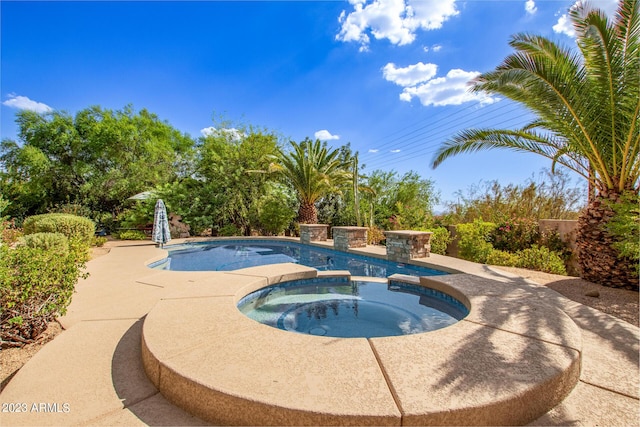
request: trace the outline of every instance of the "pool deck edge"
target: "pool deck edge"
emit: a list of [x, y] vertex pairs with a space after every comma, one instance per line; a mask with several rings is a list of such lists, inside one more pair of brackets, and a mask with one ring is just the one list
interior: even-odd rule
[[[162, 258], [164, 252], [149, 242], [108, 242], [109, 253], [87, 263], [90, 277], [79, 282], [67, 315], [59, 320], [66, 329], [36, 354], [13, 378], [0, 395], [1, 403], [20, 402], [28, 404], [49, 403], [70, 404], [70, 412], [14, 412], [2, 414], [2, 423], [8, 425], [99, 425], [122, 426], [167, 425], [211, 425], [166, 401], [144, 373], [141, 357], [143, 318], [160, 302], [176, 297], [181, 289], [211, 282], [206, 276], [217, 279], [224, 273], [195, 274], [153, 271], [144, 266], [148, 260]], [[485, 266], [447, 257], [432, 255], [428, 262], [510, 285], [527, 284], [539, 300], [562, 309], [580, 329], [582, 337], [582, 363], [579, 382], [564, 401], [528, 425], [578, 425], [582, 426], [615, 425], [636, 425], [640, 416], [639, 405], [640, 375], [638, 364], [640, 331], [637, 327], [591, 308], [569, 300], [552, 290], [519, 277]]]
[[[490, 314], [499, 311], [502, 299], [486, 299], [472, 290], [470, 300], [472, 321], [465, 321], [434, 332], [405, 336], [368, 339], [370, 347], [362, 346], [362, 340], [317, 337], [280, 331], [249, 320], [232, 305], [248, 292], [262, 287], [247, 283], [233, 299], [214, 298], [208, 301], [162, 301], [146, 318], [143, 332], [144, 364], [153, 382], [167, 399], [191, 413], [213, 423], [240, 425], [434, 425], [523, 424], [534, 420], [561, 402], [578, 382], [580, 368], [580, 331], [559, 308], [543, 306], [525, 289], [515, 293], [511, 286], [484, 279], [480, 287], [494, 286], [503, 298], [518, 298], [521, 309], [517, 319], [500, 319]], [[317, 276], [314, 269], [296, 265], [256, 266], [232, 275], [248, 278], [260, 277], [270, 284]], [[451, 284], [443, 284], [442, 289], [455, 288], [467, 296], [463, 282], [474, 283], [477, 276], [461, 275]], [[561, 325], [558, 330], [539, 335], [535, 331], [541, 317], [548, 323]], [[176, 351], [195, 338], [216, 344], [193, 347], [193, 351]], [[307, 387], [308, 376], [313, 370], [316, 381], [333, 386], [315, 389]], [[466, 387], [449, 387], [451, 375], [464, 377]], [[216, 360], [220, 366], [214, 371], [201, 368], [207, 360]], [[459, 373], [448, 369], [453, 361]], [[172, 320], [179, 316], [185, 322], [178, 324]], [[314, 394], [314, 403], [309, 405], [309, 393]], [[353, 383], [364, 383], [369, 385], [353, 388]], [[223, 325], [217, 329], [210, 326], [221, 321]], [[196, 337], [190, 337], [190, 330], [198, 331]], [[402, 416], [393, 415], [394, 405]], [[168, 337], [181, 336], [180, 343]], [[256, 348], [264, 348], [265, 352], [256, 353]]]

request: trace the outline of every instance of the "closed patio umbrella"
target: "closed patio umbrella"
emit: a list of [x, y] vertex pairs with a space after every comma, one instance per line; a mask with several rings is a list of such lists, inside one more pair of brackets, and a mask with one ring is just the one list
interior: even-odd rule
[[160, 199], [158, 199], [155, 206], [154, 220], [152, 234], [152, 241], [160, 244], [160, 248], [164, 244], [171, 240], [170, 229], [169, 230], [168, 218], [164, 202]]

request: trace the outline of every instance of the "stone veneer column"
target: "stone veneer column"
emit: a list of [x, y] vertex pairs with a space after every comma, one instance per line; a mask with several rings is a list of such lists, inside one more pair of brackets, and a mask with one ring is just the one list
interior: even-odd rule
[[396, 231], [385, 231], [387, 256], [388, 260], [399, 262], [405, 262], [411, 259], [428, 257], [430, 253], [430, 240], [433, 233], [407, 230], [400, 230]]
[[333, 227], [332, 230], [334, 245], [334, 249], [342, 251], [346, 251], [350, 248], [366, 247], [367, 243], [367, 227], [347, 227], [342, 226], [340, 227]]
[[315, 241], [326, 241], [327, 239], [328, 225], [322, 224], [300, 224], [300, 237], [301, 243], [309, 243]]

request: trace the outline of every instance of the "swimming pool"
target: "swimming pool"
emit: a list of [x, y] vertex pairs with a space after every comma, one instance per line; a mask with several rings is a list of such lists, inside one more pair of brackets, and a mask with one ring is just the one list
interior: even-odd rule
[[272, 285], [247, 295], [238, 302], [238, 309], [253, 320], [282, 330], [311, 335], [350, 338], [362, 337], [366, 338], [407, 335], [437, 330], [455, 323], [468, 315], [468, 308], [455, 298], [433, 289], [396, 281], [383, 282], [377, 281], [350, 280], [346, 277], [299, 280]]
[[315, 268], [320, 271], [335, 270], [347, 270], [354, 276], [376, 277], [385, 278], [394, 274], [402, 274], [414, 276], [428, 276], [449, 274], [443, 271], [407, 264], [392, 262], [386, 260], [293, 242], [254, 239], [248, 240], [241, 239], [191, 243], [164, 247], [170, 251], [167, 258], [150, 265], [151, 268], [178, 271], [229, 271], [262, 265], [281, 263], [296, 263]]

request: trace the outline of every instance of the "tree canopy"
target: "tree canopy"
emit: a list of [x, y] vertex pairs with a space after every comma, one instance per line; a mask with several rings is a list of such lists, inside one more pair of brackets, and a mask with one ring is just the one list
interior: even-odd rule
[[8, 212], [13, 216], [21, 217], [41, 212], [60, 203], [79, 203], [96, 211], [117, 213], [127, 198], [157, 185], [169, 182], [177, 178], [180, 163], [192, 155], [193, 141], [189, 136], [180, 132], [145, 109], [135, 112], [130, 106], [116, 112], [95, 106], [79, 111], [74, 117], [64, 112], [55, 112], [44, 114], [27, 111], [17, 112], [17, 122], [19, 126], [19, 142], [4, 139], [0, 145], [0, 189], [12, 202]]

